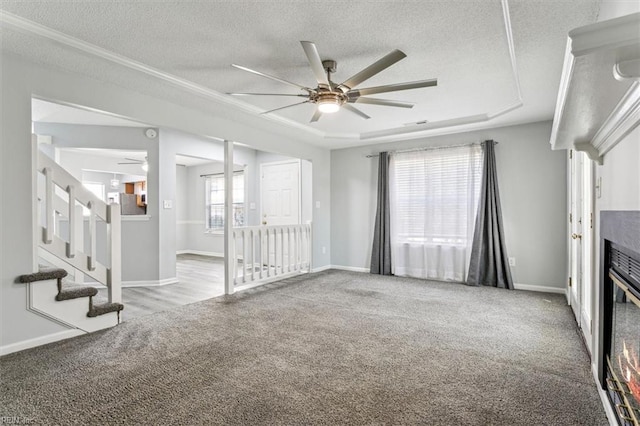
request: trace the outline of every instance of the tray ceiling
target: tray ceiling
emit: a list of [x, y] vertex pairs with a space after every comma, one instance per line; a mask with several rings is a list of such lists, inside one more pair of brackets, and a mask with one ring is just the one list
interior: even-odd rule
[[[339, 63], [333, 80], [340, 82], [396, 48], [405, 51], [407, 57], [359, 86], [368, 87], [438, 77], [438, 86], [371, 96], [415, 103], [414, 109], [407, 109], [357, 104], [358, 108], [373, 118], [366, 120], [343, 110], [331, 115], [326, 114], [316, 123], [309, 123], [315, 107], [309, 104], [276, 112], [278, 120], [333, 140], [332, 147], [371, 143], [378, 137], [410, 134], [430, 128], [446, 131], [465, 123], [508, 124], [552, 119], [568, 30], [596, 21], [599, 2], [590, 0], [548, 1], [513, 0], [509, 1], [341, 2], [143, 2], [13, 2], [4, 0], [0, 7], [5, 11], [220, 94], [231, 92], [301, 93], [287, 86], [231, 67], [233, 62], [314, 88], [315, 80], [299, 41], [314, 41], [322, 59], [333, 59]], [[53, 62], [65, 55], [47, 55], [46, 44], [40, 49], [16, 30], [3, 28], [3, 49]], [[243, 97], [229, 100], [234, 105], [246, 105], [259, 118], [260, 112], [297, 102], [297, 98]], [[60, 59], [56, 66], [75, 69]]]

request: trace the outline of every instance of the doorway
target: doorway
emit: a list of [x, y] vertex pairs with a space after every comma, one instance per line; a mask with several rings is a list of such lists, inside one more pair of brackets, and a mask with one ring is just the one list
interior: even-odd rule
[[595, 251], [593, 230], [594, 222], [593, 213], [594, 164], [585, 153], [576, 151], [570, 149], [568, 162], [569, 168], [569, 219], [570, 241], [568, 302], [572, 308], [576, 321], [583, 335], [587, 349], [591, 354], [592, 346], [592, 321], [593, 315], [592, 296], [594, 292], [594, 255]]

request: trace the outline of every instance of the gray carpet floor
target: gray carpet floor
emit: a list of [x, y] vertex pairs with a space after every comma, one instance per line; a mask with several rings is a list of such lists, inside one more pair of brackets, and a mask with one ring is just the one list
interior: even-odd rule
[[561, 295], [469, 287], [463, 285], [335, 271], [328, 271], [275, 283], [231, 296], [217, 298], [132, 320], [114, 328], [14, 354], [0, 358], [0, 416], [18, 416], [36, 424], [130, 424], [134, 425], [189, 424], [412, 424], [435, 425], [608, 425], [570, 309]]

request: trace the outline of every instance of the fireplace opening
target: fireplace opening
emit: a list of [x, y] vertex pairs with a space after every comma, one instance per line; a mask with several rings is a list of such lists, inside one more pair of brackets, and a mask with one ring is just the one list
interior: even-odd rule
[[610, 241], [606, 241], [608, 259], [606, 271], [607, 276], [604, 282], [608, 286], [605, 296], [605, 313], [608, 313], [608, 331], [605, 335], [605, 381], [608, 397], [620, 425], [625, 426], [640, 426], [640, 255]]

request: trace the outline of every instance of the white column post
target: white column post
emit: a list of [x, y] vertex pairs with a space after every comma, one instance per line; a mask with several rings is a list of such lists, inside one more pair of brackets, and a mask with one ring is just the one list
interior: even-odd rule
[[[225, 264], [224, 268], [225, 274], [225, 294], [233, 294], [234, 290], [232, 262], [234, 261], [232, 238], [233, 218], [233, 169], [234, 165], [233, 160], [233, 142], [225, 139], [224, 144], [224, 172], [225, 182], [224, 235], [224, 256]], [[243, 262], [247, 260], [244, 258]]]
[[107, 272], [108, 288], [108, 294], [109, 302], [114, 303], [122, 303], [121, 276], [121, 219], [120, 206], [113, 203], [107, 206], [108, 220], [108, 234], [111, 263], [110, 267]]

